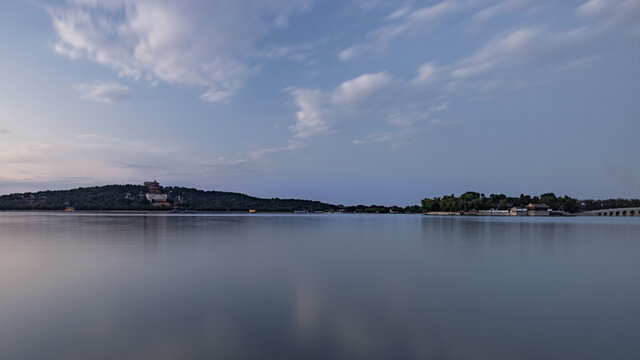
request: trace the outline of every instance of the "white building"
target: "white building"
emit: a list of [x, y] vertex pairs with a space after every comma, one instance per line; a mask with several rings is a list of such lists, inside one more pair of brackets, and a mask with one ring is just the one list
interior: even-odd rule
[[168, 195], [166, 194], [161, 193], [159, 194], [152, 193], [149, 193], [145, 194], [147, 200], [152, 203], [161, 202], [166, 202], [168, 198]]

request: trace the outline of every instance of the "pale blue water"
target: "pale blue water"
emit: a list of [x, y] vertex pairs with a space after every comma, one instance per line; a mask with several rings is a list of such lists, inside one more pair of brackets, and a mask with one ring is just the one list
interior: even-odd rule
[[417, 215], [169, 215], [0, 212], [0, 359], [523, 359], [640, 359], [640, 218], [525, 218], [425, 217]]

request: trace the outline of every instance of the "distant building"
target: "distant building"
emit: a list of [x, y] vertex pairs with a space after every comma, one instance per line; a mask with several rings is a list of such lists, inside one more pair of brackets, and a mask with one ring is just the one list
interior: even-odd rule
[[513, 206], [510, 210], [510, 215], [515, 216], [527, 216], [528, 214], [528, 209], [526, 208], [519, 207]]
[[549, 216], [550, 214], [550, 207], [545, 204], [535, 204], [531, 203], [526, 206], [528, 216]]
[[144, 194], [145, 199], [150, 202], [152, 206], [167, 206], [169, 207], [173, 205], [169, 201], [170, 195], [164, 192], [163, 192], [162, 188], [157, 181], [148, 181], [143, 184], [148, 191]]
[[158, 193], [149, 193], [145, 194], [145, 196], [148, 201], [152, 203], [159, 202], [166, 202], [168, 199], [168, 194]]
[[143, 184], [147, 189], [149, 193], [160, 193], [162, 192], [162, 188], [157, 181], [153, 180], [155, 181], [148, 181]]

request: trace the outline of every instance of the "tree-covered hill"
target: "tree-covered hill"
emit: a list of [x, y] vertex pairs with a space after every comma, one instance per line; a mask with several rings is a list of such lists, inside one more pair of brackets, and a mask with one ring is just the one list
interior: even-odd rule
[[287, 212], [300, 210], [317, 211], [335, 210], [337, 206], [316, 201], [295, 199], [281, 199], [277, 198], [267, 199], [259, 198], [239, 193], [215, 191], [204, 191], [191, 188], [177, 187], [168, 187], [164, 189], [171, 194], [175, 198], [179, 196], [184, 199], [184, 209], [207, 211], [246, 211], [253, 209], [261, 211]]
[[141, 185], [109, 185], [104, 186], [80, 188], [69, 190], [44, 191], [29, 193], [19, 193], [0, 196], [0, 210], [62, 210], [69, 206], [79, 210], [167, 210], [176, 207], [187, 210], [202, 211], [247, 211], [251, 209], [259, 211], [289, 212], [298, 210], [319, 211], [333, 210], [336, 206], [316, 201], [293, 199], [265, 199], [249, 196], [244, 194], [218, 191], [206, 191], [181, 187], [166, 187], [161, 190], [170, 196], [165, 206], [153, 206], [144, 196], [148, 189]]

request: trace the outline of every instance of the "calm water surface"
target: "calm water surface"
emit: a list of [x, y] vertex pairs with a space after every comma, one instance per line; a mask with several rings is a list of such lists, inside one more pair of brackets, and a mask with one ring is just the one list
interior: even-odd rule
[[0, 359], [348, 359], [640, 359], [640, 218], [511, 218], [427, 217], [407, 215], [173, 215], [0, 212]]

